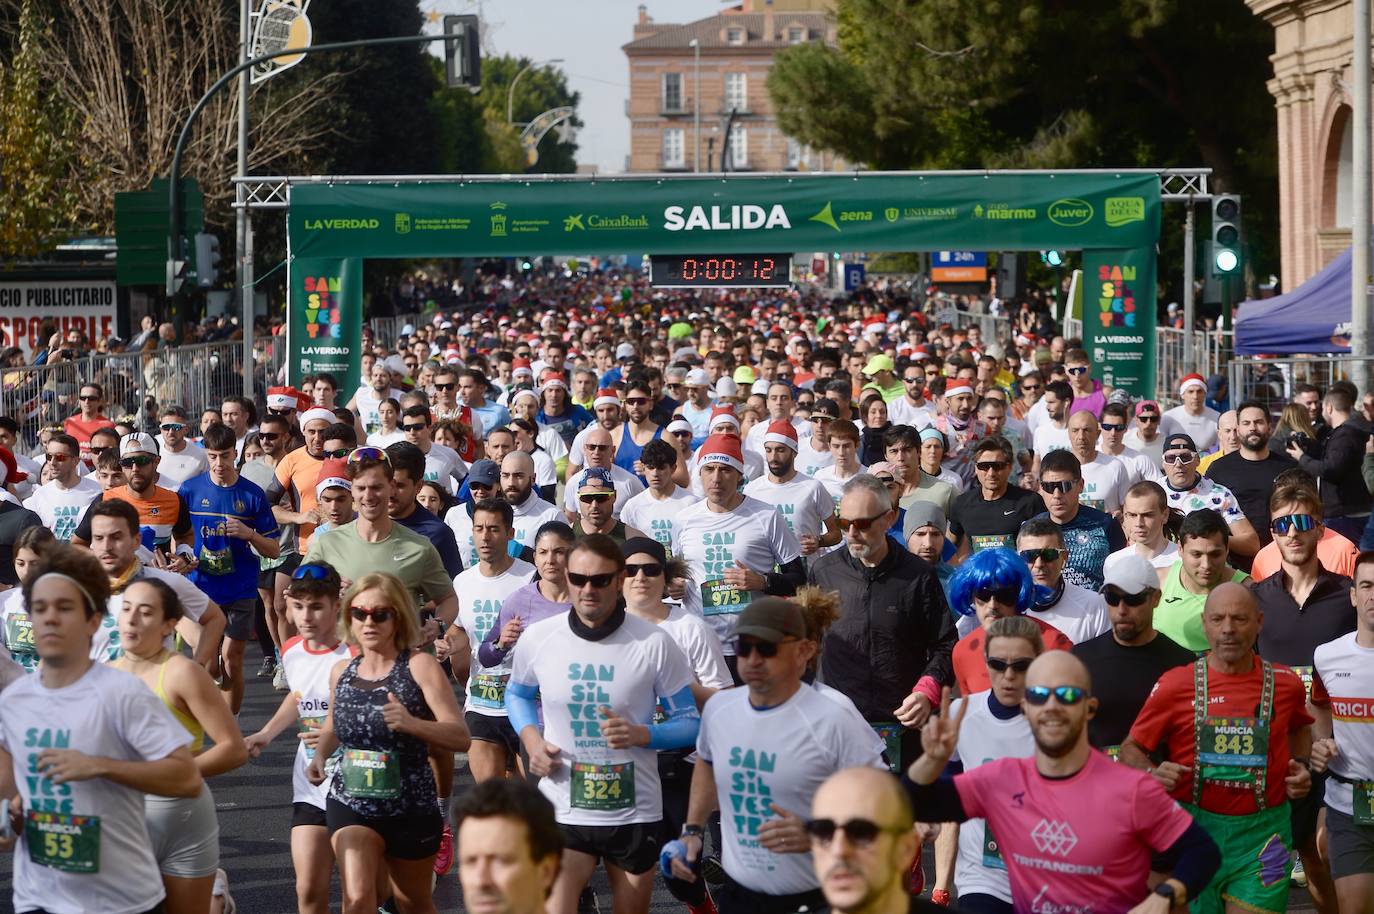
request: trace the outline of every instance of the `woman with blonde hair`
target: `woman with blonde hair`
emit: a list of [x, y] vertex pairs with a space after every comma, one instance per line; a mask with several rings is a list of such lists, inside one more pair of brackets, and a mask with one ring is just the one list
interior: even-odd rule
[[354, 659], [339, 662], [331, 672], [331, 703], [307, 777], [317, 785], [329, 778], [324, 764], [338, 747], [344, 749], [341, 763], [332, 777], [326, 808], [326, 821], [340, 873], [345, 912], [375, 911], [382, 899], [376, 897], [378, 876], [385, 868], [398, 909], [405, 914], [431, 914], [436, 911], [432, 898], [433, 865], [445, 824], [429, 759], [430, 751], [465, 752], [471, 739], [444, 671], [432, 656], [414, 650], [420, 639], [420, 624], [407, 588], [397, 577], [384, 573], [368, 573], [352, 584], [344, 598], [341, 625], [342, 639], [360, 650]]

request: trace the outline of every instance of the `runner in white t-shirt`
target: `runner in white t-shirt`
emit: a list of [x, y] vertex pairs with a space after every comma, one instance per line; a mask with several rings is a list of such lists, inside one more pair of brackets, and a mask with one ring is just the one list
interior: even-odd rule
[[1080, 503], [1107, 513], [1116, 513], [1120, 508], [1130, 483], [1131, 472], [1122, 460], [1099, 453], [1100, 428], [1097, 418], [1088, 410], [1080, 410], [1071, 416], [1068, 423], [1070, 449], [1080, 461], [1083, 488], [1080, 494]]
[[[0, 851], [14, 847], [13, 910], [77, 914], [98, 908], [104, 914], [140, 914], [160, 906], [165, 893], [145, 822], [145, 794], [188, 798], [200, 795], [204, 784], [187, 745], [187, 732], [155, 694], [136, 677], [90, 660], [90, 639], [105, 611], [108, 587], [100, 562], [85, 551], [63, 545], [38, 563], [24, 589], [41, 662], [37, 672], [6, 687], [0, 707], [0, 764], [10, 770], [7, 793], [0, 798], [8, 811], [16, 793], [23, 825], [18, 837], [0, 838]], [[95, 774], [110, 769], [111, 777]]]
[[1168, 538], [1165, 531], [1169, 516], [1168, 497], [1162, 485], [1150, 480], [1144, 480], [1131, 486], [1127, 491], [1122, 510], [1121, 525], [1129, 545], [1109, 555], [1104, 565], [1111, 562], [1113, 557], [1125, 551], [1133, 551], [1145, 557], [1157, 569], [1168, 569], [1179, 559], [1179, 545]]
[[[1034, 754], [1035, 743], [1021, 706], [1028, 666], [1044, 649], [1039, 627], [1026, 617], [1014, 616], [995, 619], [986, 632], [984, 655], [992, 688], [951, 703], [951, 713], [957, 715], [959, 706], [966, 701], [970, 707], [961, 726], [953, 760], [966, 772], [999, 758], [1028, 758]], [[998, 908], [1011, 912], [1011, 891], [1001, 847], [984, 819], [975, 819], [953, 827], [957, 832], [958, 856], [954, 879], [961, 905], [968, 905], [970, 910], [992, 911]], [[938, 890], [931, 897], [940, 903]], [[993, 899], [1002, 902], [1001, 906], [989, 903]], [[987, 900], [976, 896], [992, 896]]]
[[725, 646], [727, 656], [733, 655], [734, 624], [738, 614], [755, 598], [768, 594], [791, 595], [805, 580], [800, 543], [774, 507], [743, 494], [739, 489], [744, 474], [741, 442], [737, 436], [711, 435], [700, 451], [705, 499], [683, 510], [672, 546], [673, 554], [683, 556], [691, 570], [692, 590], [700, 593], [702, 611]]
[[648, 485], [645, 490], [627, 500], [622, 508], [620, 518], [627, 526], [644, 532], [666, 547], [671, 546], [683, 509], [698, 502], [700, 498], [678, 485], [673, 478], [677, 463], [677, 452], [669, 442], [658, 439], [646, 444], [640, 458]]
[[262, 729], [244, 739], [251, 756], [256, 758], [273, 739], [295, 726], [299, 741], [292, 768], [292, 797], [291, 850], [296, 879], [297, 907], [300, 914], [327, 914], [334, 857], [325, 819], [328, 784], [312, 785], [304, 772], [312, 759], [319, 731], [327, 717], [331, 695], [330, 672], [338, 662], [350, 659], [355, 652], [339, 639], [339, 575], [328, 564], [312, 563], [296, 567], [285, 590], [286, 607], [299, 635], [284, 643], [281, 658], [289, 691], [276, 713]]
[[183, 482], [209, 470], [208, 459], [202, 447], [186, 439], [190, 426], [190, 421], [180, 406], [173, 406], [163, 410], [160, 417], [160, 434], [157, 438], [159, 453], [158, 475], [157, 484], [172, 491], [178, 491]]
[[751, 603], [739, 617], [739, 671], [747, 687], [726, 690], [713, 695], [705, 706], [697, 747], [699, 756], [680, 847], [672, 850], [671, 871], [677, 879], [696, 883], [707, 816], [720, 808], [724, 866], [730, 883], [714, 891], [719, 914], [754, 914], [761, 911], [794, 911], [804, 905], [816, 910], [825, 904], [809, 857], [810, 841], [803, 826], [815, 792], [831, 774], [848, 767], [886, 768], [879, 744], [861, 717], [803, 683], [802, 676], [817, 646], [809, 639], [801, 608], [789, 600], [766, 598]]
[[384, 361], [378, 360], [372, 367], [367, 384], [358, 388], [350, 401], [346, 406], [357, 415], [367, 436], [381, 429], [379, 409], [381, 401], [390, 398], [400, 400], [405, 392], [391, 386], [391, 372]]
[[504, 777], [508, 764], [518, 756], [518, 737], [510, 726], [505, 709], [505, 693], [510, 674], [509, 655], [494, 667], [484, 667], [477, 658], [477, 648], [490, 631], [510, 593], [530, 582], [535, 567], [508, 554], [513, 533], [513, 511], [505, 501], [479, 501], [472, 516], [473, 543], [479, 562], [456, 576], [453, 582], [459, 603], [458, 621], [449, 633], [454, 670], [459, 679], [467, 669], [465, 719], [473, 741], [468, 753], [469, 765], [475, 781]]
[[1330, 864], [1340, 911], [1367, 911], [1374, 885], [1374, 562], [1366, 552], [1356, 561], [1351, 596], [1357, 623], [1356, 631], [1315, 648], [1311, 702], [1315, 709], [1313, 768], [1329, 772], [1325, 787], [1326, 825]]
[[1068, 556], [1062, 533], [1056, 524], [1045, 516], [1023, 523], [1017, 538], [1017, 548], [1021, 558], [1027, 562], [1040, 594], [1048, 591], [1047, 597], [1037, 599], [1026, 614], [1054, 627], [1076, 644], [1098, 636], [1111, 629], [1110, 618], [1106, 604], [1101, 595], [1064, 579], [1063, 572]]
[[848, 420], [836, 419], [831, 421], [826, 432], [830, 452], [834, 457], [834, 462], [816, 472], [812, 478], [821, 483], [831, 495], [837, 508], [846, 482], [867, 470], [858, 460], [860, 434], [856, 425]]
[[78, 476], [80, 446], [73, 437], [65, 434], [54, 434], [45, 447], [46, 461], [52, 463], [57, 473], [56, 478], [38, 487], [29, 498], [24, 501], [23, 506], [36, 513], [60, 541], [70, 541], [86, 508], [103, 493], [102, 487], [94, 478]]
[[767, 476], [747, 483], [744, 490], [745, 495], [774, 506], [800, 543], [803, 555], [810, 556], [841, 541], [841, 532], [835, 520], [834, 496], [817, 480], [802, 475], [794, 468], [799, 445], [791, 423], [777, 421], [768, 426], [762, 445], [768, 469]]
[[[648, 914], [663, 815], [657, 752], [692, 745], [701, 723], [691, 688], [695, 678], [685, 655], [668, 634], [651, 622], [626, 613], [619, 596], [624, 577], [624, 560], [619, 546], [608, 537], [592, 534], [576, 543], [569, 557], [567, 574], [574, 609], [536, 622], [521, 633], [506, 694], [509, 717], [528, 755], [530, 771], [541, 778], [539, 788], [552, 803], [565, 841], [563, 860], [549, 903], [550, 914], [571, 914], [600, 857], [616, 887], [619, 914]], [[656, 710], [662, 710], [664, 722], [654, 723]], [[543, 709], [541, 729], [536, 697]]]

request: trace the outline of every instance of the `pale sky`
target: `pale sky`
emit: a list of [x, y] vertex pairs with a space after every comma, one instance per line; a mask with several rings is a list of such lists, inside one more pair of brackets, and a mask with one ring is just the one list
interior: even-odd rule
[[[629, 151], [629, 122], [624, 110], [628, 94], [628, 61], [620, 47], [631, 40], [640, 0], [427, 0], [422, 0], [422, 9], [442, 13], [480, 13], [484, 27], [484, 52], [528, 57], [533, 60], [564, 58], [560, 67], [566, 74], [570, 88], [580, 93], [579, 116], [585, 125], [578, 133], [578, 162], [596, 164], [602, 172], [623, 172]], [[651, 17], [660, 22], [685, 23], [709, 16], [730, 5], [726, 0], [643, 0]]]

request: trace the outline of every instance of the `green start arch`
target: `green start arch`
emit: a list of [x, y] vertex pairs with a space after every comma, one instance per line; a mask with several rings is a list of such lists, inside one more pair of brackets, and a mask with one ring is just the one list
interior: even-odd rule
[[1141, 397], [1155, 396], [1156, 252], [1161, 216], [1161, 171], [1006, 172], [1002, 171], [731, 175], [427, 177], [283, 178], [288, 220], [288, 344], [290, 381], [319, 370], [334, 373], [348, 391], [358, 386], [362, 319], [361, 266], [363, 259], [580, 254], [592, 251], [651, 253], [755, 253], [768, 251], [1077, 250], [1084, 251], [1084, 345], [1105, 382]]

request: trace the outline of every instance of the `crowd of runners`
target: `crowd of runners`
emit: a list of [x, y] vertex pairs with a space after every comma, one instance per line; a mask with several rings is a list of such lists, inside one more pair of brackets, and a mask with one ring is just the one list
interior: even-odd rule
[[[1099, 364], [1028, 303], [999, 340], [939, 322], [898, 288], [866, 287], [847, 297], [650, 290], [639, 277], [597, 274], [494, 282], [458, 312], [434, 314], [388, 341], [365, 336], [360, 387], [344, 391], [328, 373], [192, 414], [180, 403], [158, 403], [155, 429], [111, 421], [99, 384], [80, 388], [80, 409], [29, 451], [0, 416], [0, 786], [0, 847], [13, 849], [13, 908], [22, 914], [232, 913], [234, 860], [221, 858], [213, 789], [228, 771], [251, 778], [261, 801], [291, 806], [290, 847], [300, 912], [434, 912], [433, 886], [455, 870], [472, 914], [647, 914], [657, 885], [695, 914], [899, 914], [942, 907], [970, 912], [1286, 912], [1294, 881], [1322, 914], [1374, 914], [1374, 552], [1361, 552], [1374, 482], [1374, 441], [1353, 384], [1295, 385], [1282, 402], [1230, 402], [1214, 378], [1167, 378], [1163, 397], [1143, 400], [1102, 384]], [[255, 733], [240, 724], [245, 681], [270, 674], [283, 702]], [[253, 768], [265, 746], [296, 740], [290, 781]], [[589, 888], [603, 867], [611, 897]]]

